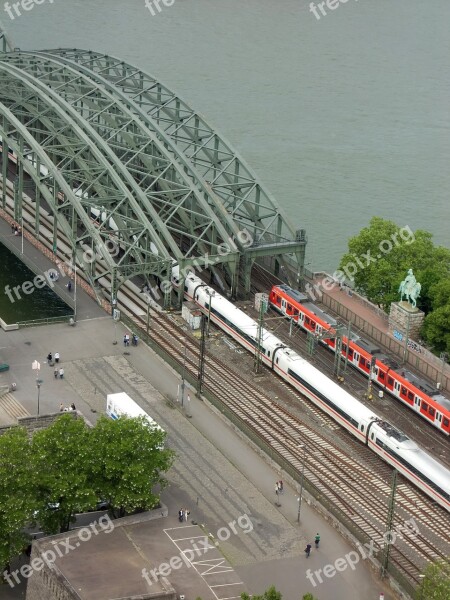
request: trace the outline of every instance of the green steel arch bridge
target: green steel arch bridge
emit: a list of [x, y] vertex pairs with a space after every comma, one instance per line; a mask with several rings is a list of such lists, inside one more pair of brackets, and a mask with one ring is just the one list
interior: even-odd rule
[[[180, 267], [180, 290], [189, 267], [209, 271], [227, 294], [233, 297], [250, 292], [252, 266], [256, 262], [275, 275], [290, 273], [290, 283], [298, 285], [303, 275], [306, 235], [303, 229], [295, 230], [273, 198], [230, 144], [180, 98], [157, 79], [135, 67], [105, 54], [77, 49], [59, 49], [36, 52], [13, 49], [6, 36], [0, 33], [0, 134], [3, 146], [1, 176], [5, 183], [8, 177], [7, 151], [17, 156], [14, 184], [14, 218], [20, 223], [27, 184], [33, 186], [35, 215], [34, 231], [38, 237], [40, 212], [43, 207], [53, 216], [53, 244], [56, 252], [59, 233], [70, 241], [72, 261], [79, 265], [97, 293], [101, 293], [100, 278], [110, 276], [112, 299], [121, 284], [129, 278], [140, 275], [147, 279], [168, 280], [175, 260]], [[6, 189], [3, 185], [2, 208], [6, 208]], [[86, 262], [86, 247], [91, 249], [90, 260]], [[110, 252], [112, 241], [119, 252]]]

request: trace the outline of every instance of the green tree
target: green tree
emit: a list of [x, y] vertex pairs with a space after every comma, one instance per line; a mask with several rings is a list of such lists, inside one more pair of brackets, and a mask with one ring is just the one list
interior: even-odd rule
[[450, 301], [445, 305], [438, 308], [426, 316], [422, 329], [422, 333], [428, 344], [432, 345], [434, 350], [440, 351], [444, 351], [450, 354]]
[[418, 590], [416, 596], [418, 599], [435, 600], [448, 600], [450, 597], [450, 561], [443, 560], [428, 565], [424, 572], [424, 577]]
[[308, 594], [303, 595], [302, 600], [316, 600], [316, 598], [310, 593], [306, 593]]
[[32, 466], [27, 459], [30, 455], [30, 444], [25, 428], [15, 427], [0, 436], [0, 569], [0, 576], [12, 558], [20, 553], [27, 544], [26, 537], [23, 532], [25, 525], [31, 521], [35, 504], [33, 483], [34, 479]]
[[96, 491], [89, 481], [89, 469], [92, 458], [90, 437], [91, 433], [83, 420], [74, 418], [74, 414], [65, 414], [60, 417], [48, 428], [38, 431], [34, 434], [32, 442], [32, 459], [38, 479], [37, 490], [37, 499], [39, 506], [37, 519], [45, 532], [52, 533], [68, 530], [76, 512], [88, 509], [94, 506], [97, 498]]
[[140, 509], [144, 510], [155, 507], [159, 501], [159, 495], [153, 490], [157, 484], [161, 490], [167, 483], [162, 473], [169, 469], [174, 459], [174, 451], [162, 448], [166, 434], [158, 429], [149, 427], [144, 419], [121, 417], [114, 421], [102, 416], [92, 431], [91, 440], [93, 456], [91, 463], [91, 477], [98, 494], [110, 503], [115, 517]]
[[362, 229], [359, 234], [350, 239], [348, 245], [349, 250], [341, 259], [339, 268], [354, 284], [355, 290], [387, 310], [391, 302], [399, 300], [398, 289], [400, 283], [404, 278], [409, 268], [413, 268], [415, 276], [422, 286], [418, 306], [426, 312], [431, 311], [432, 297], [432, 288], [441, 281], [450, 278], [450, 249], [434, 246], [431, 233], [418, 229], [414, 234], [408, 229], [398, 227], [394, 222], [373, 216], [368, 226]]
[[254, 595], [250, 596], [246, 593], [241, 593], [241, 599], [244, 600], [282, 600], [282, 594], [276, 590], [274, 586], [272, 586], [266, 590], [263, 595]]

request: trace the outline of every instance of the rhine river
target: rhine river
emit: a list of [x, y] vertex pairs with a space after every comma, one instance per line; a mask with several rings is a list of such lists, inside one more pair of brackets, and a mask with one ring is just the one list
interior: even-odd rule
[[75, 47], [97, 50], [121, 57], [158, 77], [197, 110], [231, 142], [269, 190], [297, 228], [306, 228], [309, 239], [307, 261], [309, 268], [334, 270], [350, 238], [375, 215], [395, 220], [399, 225], [432, 230], [436, 242], [450, 247], [450, 38], [448, 31], [450, 8], [449, 0], [358, 0], [347, 0], [318, 20], [309, 10], [309, 0], [176, 0], [153, 15], [142, 0], [56, 0], [38, 5], [12, 21], [0, 8], [1, 17], [16, 45], [24, 49]]

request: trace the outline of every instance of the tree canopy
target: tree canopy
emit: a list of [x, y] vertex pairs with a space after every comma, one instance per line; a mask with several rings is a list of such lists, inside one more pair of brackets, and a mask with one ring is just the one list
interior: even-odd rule
[[241, 594], [241, 599], [244, 600], [282, 600], [282, 594], [276, 590], [274, 586], [269, 587], [262, 595], [254, 595], [250, 596], [246, 593]]
[[0, 569], [0, 577], [4, 567], [8, 565], [12, 557], [20, 553], [27, 544], [23, 529], [24, 525], [32, 514], [36, 504], [35, 495], [35, 476], [31, 463], [23, 458], [30, 456], [30, 446], [26, 430], [22, 428], [14, 427], [0, 436]]
[[412, 232], [409, 227], [398, 227], [394, 222], [373, 216], [368, 226], [363, 228], [359, 233], [348, 241], [348, 252], [342, 257], [339, 267], [340, 271], [339, 275], [351, 283], [357, 291], [388, 312], [391, 303], [400, 300], [398, 291], [400, 283], [406, 276], [408, 269], [412, 268], [417, 281], [421, 283], [422, 288], [416, 305], [427, 314], [421, 335], [438, 351], [448, 351], [450, 347], [450, 322], [449, 318], [450, 304], [450, 249], [434, 245], [431, 233], [423, 230]]
[[152, 490], [157, 483], [161, 490], [167, 482], [162, 475], [172, 465], [173, 453], [168, 450], [161, 450], [166, 434], [158, 429], [150, 429], [142, 418], [134, 419], [123, 417], [113, 421], [103, 415], [92, 432], [90, 442], [92, 446], [91, 478], [102, 495], [116, 511], [116, 516], [121, 516], [126, 513], [138, 509], [147, 509], [156, 506], [160, 497]]
[[424, 576], [417, 592], [417, 598], [423, 598], [427, 600], [448, 600], [450, 597], [450, 559], [430, 564], [428, 565], [423, 574]]
[[94, 428], [89, 428], [84, 420], [75, 418], [73, 413], [62, 414], [50, 427], [36, 432], [30, 442], [25, 428], [15, 427], [0, 436], [0, 566], [5, 565], [27, 545], [24, 530], [27, 525], [37, 522], [45, 533], [53, 533], [68, 530], [76, 513], [95, 508], [99, 499], [108, 500], [113, 516], [122, 516], [126, 513], [152, 508], [159, 503], [159, 493], [166, 484], [164, 474], [170, 467], [174, 458], [174, 452], [164, 448], [165, 433], [161, 430], [149, 427], [145, 420], [122, 417], [115, 421], [102, 416]]

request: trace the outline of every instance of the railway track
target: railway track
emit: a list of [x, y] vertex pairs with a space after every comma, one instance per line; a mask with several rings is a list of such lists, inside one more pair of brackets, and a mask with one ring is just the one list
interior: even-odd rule
[[[300, 446], [307, 449], [307, 459], [305, 463], [305, 476], [317, 493], [342, 511], [365, 536], [377, 545], [380, 553], [384, 543], [387, 502], [390, 486], [391, 468], [380, 459], [344, 432], [345, 440], [348, 450], [344, 451], [341, 445], [330, 440], [330, 433], [342, 432], [338, 425], [285, 383], [282, 387], [296, 403], [305, 405], [328, 435], [318, 431], [237, 373], [219, 359], [208, 354], [205, 360], [204, 388], [218, 399], [275, 454], [292, 465], [300, 477], [305, 451]], [[405, 532], [402, 537], [391, 549], [391, 561], [399, 572], [414, 586], [419, 582], [419, 573], [428, 561], [443, 558], [450, 553], [449, 517], [445, 510], [435, 504], [408, 482], [400, 478], [394, 525], [399, 530], [407, 519], [414, 518], [419, 531]], [[198, 371], [199, 355], [199, 343], [177, 324], [171, 316], [150, 310], [152, 341], [159, 346], [196, 379]], [[146, 330], [145, 314], [147, 306], [136, 285], [128, 281], [122, 288], [118, 299], [119, 307], [127, 311], [131, 305], [130, 317], [138, 328]], [[53, 222], [43, 215], [40, 232], [50, 235]], [[71, 248], [62, 235], [58, 234], [61, 244]], [[26, 222], [35, 220], [31, 210]]]
[[[369, 460], [365, 457], [364, 464], [303, 423], [296, 417], [264, 394], [257, 387], [242, 379], [220, 360], [206, 356], [204, 388], [218, 398], [275, 453], [292, 465], [300, 474], [303, 462], [303, 452], [298, 446], [303, 445], [309, 449], [304, 474], [319, 493], [332, 502], [370, 539], [374, 541], [380, 552], [384, 545], [385, 526], [391, 469], [375, 455], [370, 454]], [[442, 521], [448, 514], [438, 506], [430, 507], [433, 503], [403, 480], [398, 487], [398, 507], [394, 521], [394, 530], [401, 531], [405, 521], [413, 517], [419, 529], [403, 535], [403, 541], [391, 549], [391, 560], [399, 571], [415, 584], [419, 584], [419, 572], [428, 561], [446, 558], [446, 551], [438, 548], [450, 548], [450, 537], [447, 531], [442, 531]], [[186, 336], [186, 332], [164, 315], [152, 313], [152, 339], [167, 352], [195, 378], [198, 372], [199, 344]], [[137, 327], [145, 328], [144, 318], [132, 317]], [[421, 530], [419, 523], [427, 523], [428, 532]], [[436, 518], [430, 523], [430, 511]]]

